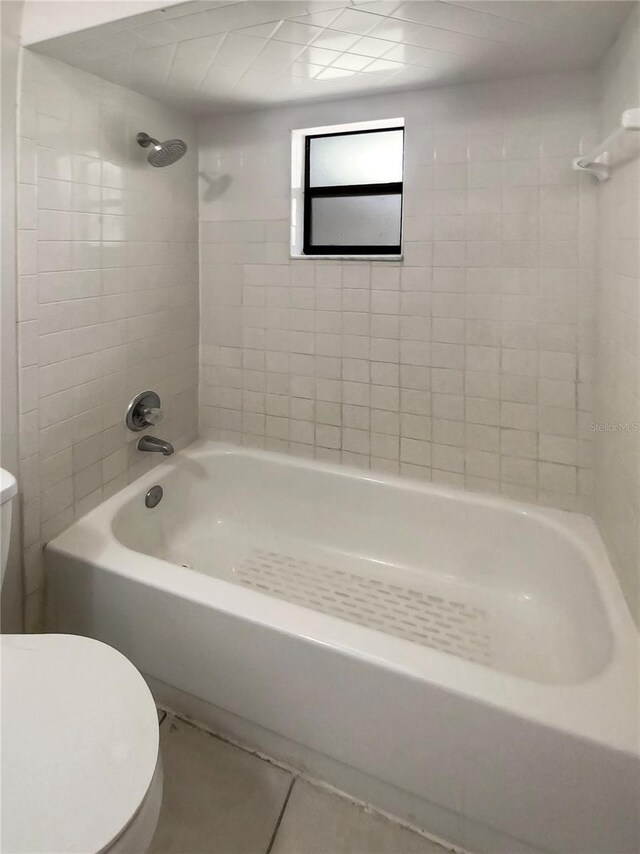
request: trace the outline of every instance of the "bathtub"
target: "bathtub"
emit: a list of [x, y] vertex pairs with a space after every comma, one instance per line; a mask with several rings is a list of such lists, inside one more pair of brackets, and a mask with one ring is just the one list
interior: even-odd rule
[[[588, 517], [265, 452], [200, 442], [169, 459], [76, 522], [46, 547], [54, 629], [93, 636], [123, 651], [149, 679], [161, 698], [250, 744], [294, 763], [463, 848], [494, 853], [543, 851], [618, 854], [637, 851], [639, 778], [638, 637], [600, 538]], [[160, 484], [165, 495], [155, 508], [146, 507], [145, 496], [152, 486]]]

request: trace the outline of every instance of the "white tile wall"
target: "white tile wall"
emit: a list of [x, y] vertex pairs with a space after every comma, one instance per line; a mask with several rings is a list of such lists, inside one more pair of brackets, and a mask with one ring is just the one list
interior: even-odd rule
[[[598, 232], [599, 236], [599, 269], [597, 303], [597, 346], [594, 420], [601, 425], [640, 424], [640, 157], [636, 157], [616, 168], [610, 181], [599, 186]], [[595, 472], [594, 489], [596, 518], [634, 617], [640, 622], [640, 432], [607, 431], [595, 433]], [[637, 8], [623, 27], [620, 35], [601, 68], [600, 130], [605, 137], [618, 125], [623, 109], [640, 105], [640, 17]]]
[[[165, 418], [157, 432], [179, 447], [193, 440], [197, 430], [198, 271], [197, 266], [197, 159], [194, 125], [185, 114], [62, 63], [25, 51], [19, 141], [19, 287], [20, 450], [25, 558], [26, 629], [35, 629], [41, 624], [43, 599], [42, 544], [158, 460], [135, 449], [136, 436], [122, 424], [127, 403], [136, 392], [155, 387], [162, 397]], [[139, 129], [161, 138], [181, 136], [191, 147], [182, 161], [166, 169], [152, 169], [134, 140]]]
[[[594, 82], [590, 75], [570, 74], [498, 82], [221, 117], [200, 122], [201, 359], [200, 416], [203, 435], [513, 496], [566, 508], [589, 509], [591, 489], [591, 377], [594, 274], [595, 189], [571, 170], [571, 158], [595, 139]], [[290, 260], [288, 250], [290, 129], [396, 116], [406, 118], [405, 246], [403, 263]]]
[[[0, 362], [0, 467], [18, 475], [18, 379], [17, 356], [17, 228], [16, 211], [17, 169], [16, 96], [18, 80], [23, 3], [13, 3], [0, 8], [0, 54], [1, 66], [0, 91], [0, 179], [1, 183], [0, 204], [0, 340], [2, 347]], [[13, 633], [22, 631], [23, 600], [22, 589], [22, 552], [20, 538], [20, 513], [14, 502], [6, 561], [3, 571], [0, 622], [5, 633]]]

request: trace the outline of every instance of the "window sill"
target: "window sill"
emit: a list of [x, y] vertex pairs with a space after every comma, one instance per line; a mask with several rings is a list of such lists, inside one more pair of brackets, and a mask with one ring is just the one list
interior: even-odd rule
[[368, 255], [318, 255], [296, 254], [290, 253], [291, 260], [338, 260], [361, 261], [386, 261], [397, 262], [403, 260], [403, 255], [391, 255], [387, 254], [383, 255], [378, 255], [374, 254]]

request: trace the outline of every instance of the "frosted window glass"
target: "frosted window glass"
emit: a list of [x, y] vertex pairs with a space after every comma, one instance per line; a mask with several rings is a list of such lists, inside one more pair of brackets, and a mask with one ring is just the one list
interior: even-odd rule
[[341, 136], [310, 138], [310, 186], [336, 186], [357, 184], [402, 182], [403, 178], [403, 130], [394, 130]]
[[317, 197], [312, 200], [312, 241], [313, 245], [346, 246], [350, 245], [367, 246], [399, 245], [400, 241], [401, 225], [401, 194], [387, 194], [385, 195], [329, 197]]

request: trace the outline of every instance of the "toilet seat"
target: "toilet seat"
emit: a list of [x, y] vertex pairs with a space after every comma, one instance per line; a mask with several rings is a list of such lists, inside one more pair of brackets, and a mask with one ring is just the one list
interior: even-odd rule
[[79, 636], [51, 635], [5, 635], [0, 637], [2, 679], [2, 850], [10, 852], [42, 852], [67, 854], [119, 850], [140, 815], [152, 816], [152, 835], [160, 805], [162, 774], [159, 758], [159, 737], [156, 707], [148, 687], [135, 667], [116, 650], [98, 641]]

